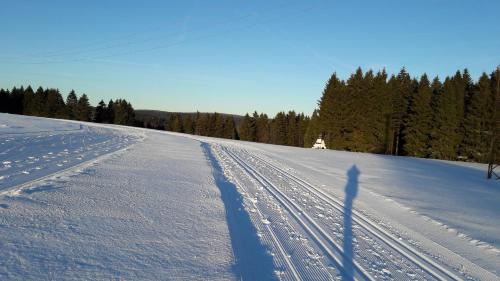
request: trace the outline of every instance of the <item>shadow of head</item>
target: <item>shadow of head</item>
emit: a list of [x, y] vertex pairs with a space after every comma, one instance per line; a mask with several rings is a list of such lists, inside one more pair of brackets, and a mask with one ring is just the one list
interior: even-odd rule
[[348, 181], [345, 188], [345, 192], [347, 196], [353, 198], [357, 195], [358, 187], [358, 180], [359, 176], [361, 173], [359, 169], [358, 169], [356, 165], [354, 165], [347, 171]]

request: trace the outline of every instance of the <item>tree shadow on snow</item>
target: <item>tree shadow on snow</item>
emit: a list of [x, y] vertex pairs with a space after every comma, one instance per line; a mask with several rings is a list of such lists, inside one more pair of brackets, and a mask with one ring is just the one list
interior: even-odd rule
[[212, 167], [213, 174], [216, 184], [220, 191], [222, 200], [224, 204], [231, 242], [235, 258], [235, 263], [233, 266], [233, 270], [239, 280], [277, 280], [274, 270], [272, 257], [269, 253], [268, 248], [263, 245], [257, 235], [257, 231], [252, 223], [250, 218], [243, 205], [243, 199], [241, 195], [234, 184], [228, 181], [224, 175], [221, 167], [216, 159], [207, 143], [202, 143], [201, 146]]
[[347, 172], [348, 177], [348, 181], [345, 187], [344, 211], [343, 226], [344, 231], [342, 264], [343, 267], [342, 280], [354, 280], [354, 269], [353, 262], [354, 258], [353, 245], [352, 214], [353, 203], [358, 191], [358, 180], [360, 172], [356, 165], [353, 165]]

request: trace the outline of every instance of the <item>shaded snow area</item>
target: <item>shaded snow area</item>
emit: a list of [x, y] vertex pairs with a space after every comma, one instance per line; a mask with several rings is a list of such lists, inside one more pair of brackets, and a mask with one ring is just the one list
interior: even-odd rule
[[95, 280], [445, 280], [500, 280], [500, 182], [485, 180], [485, 165], [278, 146], [234, 141], [116, 126], [91, 124], [2, 114], [0, 120], [9, 130], [0, 132], [0, 280], [47, 280], [72, 279]]

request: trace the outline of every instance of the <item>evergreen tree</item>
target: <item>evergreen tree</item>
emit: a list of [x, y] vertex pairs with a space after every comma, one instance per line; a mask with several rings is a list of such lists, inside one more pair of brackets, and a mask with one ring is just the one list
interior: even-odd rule
[[104, 101], [102, 99], [98, 104], [98, 105], [95, 109], [94, 117], [93, 122], [99, 123], [103, 123], [107, 121], [107, 107]]
[[423, 74], [418, 84], [418, 89], [416, 95], [410, 105], [408, 113], [408, 122], [405, 128], [404, 138], [405, 136], [404, 145], [405, 145], [404, 150], [410, 156], [425, 157], [429, 156], [430, 132], [432, 118], [431, 105], [432, 91], [429, 80], [426, 74]]
[[312, 115], [308, 126], [304, 136], [304, 147], [308, 148], [313, 146], [318, 137], [322, 137], [322, 133], [320, 128], [318, 112], [319, 112], [318, 109], [315, 109]]
[[24, 93], [23, 106], [23, 113], [21, 114], [28, 115], [35, 115], [35, 94], [31, 86], [29, 86], [25, 89]]
[[0, 88], [0, 112], [5, 113], [7, 113], [9, 109], [10, 103], [10, 93], [2, 88], [1, 90]]
[[131, 126], [135, 124], [135, 113], [130, 103], [123, 99], [117, 99], [113, 104], [112, 109], [113, 107], [114, 119], [114, 124], [124, 125], [128, 125]]
[[256, 138], [254, 137], [255, 131], [255, 127], [252, 128], [252, 120], [248, 113], [243, 117], [243, 118], [240, 124], [238, 133], [241, 140], [248, 141], [252, 141]]
[[456, 131], [456, 126], [451, 125], [455, 123], [454, 119], [456, 118], [456, 106], [453, 102], [454, 98], [450, 88], [451, 83], [450, 78], [447, 77], [443, 85], [436, 78], [433, 82], [432, 86], [433, 90], [433, 127], [431, 131], [430, 153], [430, 157], [449, 160], [454, 159], [456, 155], [455, 145], [449, 141], [449, 135], [453, 139], [455, 139]]
[[175, 132], [179, 132], [182, 133], [183, 131], [183, 125], [181, 116], [177, 113], [170, 114], [170, 115], [168, 123], [168, 130]]
[[198, 111], [197, 111], [195, 116], [194, 129], [194, 134], [197, 135], [201, 135], [202, 127], [203, 124], [201, 124], [202, 122], [202, 116], [200, 112]]
[[335, 73], [333, 73], [326, 85], [321, 98], [318, 103], [319, 107], [319, 125], [320, 131], [324, 133], [325, 144], [329, 147], [335, 149], [342, 149], [344, 144], [343, 139], [345, 120], [344, 116], [347, 111], [347, 108], [344, 103], [345, 100], [344, 93], [345, 86], [343, 82], [339, 80]]
[[14, 114], [22, 114], [23, 112], [23, 106], [24, 100], [23, 102], [24, 96], [24, 89], [23, 87], [19, 88], [13, 87], [13, 88], [10, 93], [10, 101], [9, 105], [8, 112]]
[[78, 98], [74, 90], [71, 90], [69, 94], [67, 96], [66, 103], [68, 115], [69, 120], [70, 119], [77, 119], [77, 112]]
[[108, 103], [107, 109], [106, 112], [106, 116], [105, 123], [113, 124], [114, 123], [115, 115], [115, 104], [113, 100], [111, 98]]
[[254, 114], [254, 118], [256, 121], [256, 141], [258, 142], [265, 143], [269, 143], [270, 141], [270, 136], [269, 119], [267, 115], [262, 113], [260, 115]]
[[224, 130], [223, 137], [229, 139], [234, 139], [238, 140], [239, 138], [235, 123], [234, 118], [233, 116], [226, 116], [225, 120], [224, 121]]
[[405, 139], [404, 135], [406, 124], [408, 120], [408, 108], [414, 89], [415, 85], [404, 67], [395, 78], [390, 82], [392, 94], [392, 106], [390, 126], [392, 134], [391, 137], [391, 154], [398, 155], [404, 154], [403, 148]]
[[287, 143], [287, 139], [288, 131], [287, 133], [288, 126], [288, 122], [286, 114], [283, 112], [278, 112], [274, 118], [271, 123], [270, 129], [271, 143], [281, 145], [286, 145]]
[[187, 115], [184, 119], [183, 117], [183, 124], [184, 132], [188, 134], [194, 134], [194, 125], [193, 118], [191, 115]]
[[78, 100], [75, 113], [76, 120], [83, 121], [90, 121], [91, 119], [91, 108], [89, 102], [89, 100], [86, 94], [83, 94]]
[[218, 113], [214, 113], [213, 117], [214, 123], [214, 131], [213, 136], [219, 138], [224, 138], [224, 132], [225, 120], [224, 116]]
[[47, 97], [47, 91], [45, 91], [42, 87], [38, 87], [34, 95], [34, 99], [33, 104], [31, 110], [32, 115], [39, 116], [45, 116], [46, 114], [46, 109], [45, 105]]
[[[47, 117], [60, 118], [65, 118], [66, 116], [65, 105], [64, 100], [59, 91], [60, 90], [54, 89], [48, 89], [47, 92], [46, 103], [45, 101], [46, 115]], [[88, 105], [88, 101], [87, 99], [87, 103]], [[85, 121], [89, 121], [88, 119]]]
[[477, 87], [476, 85], [473, 90], [467, 92], [463, 125], [463, 141], [461, 147], [460, 155], [469, 160], [478, 161], [487, 161], [486, 156], [488, 152], [488, 142], [484, 142], [485, 136], [490, 132], [491, 128], [485, 121], [483, 118], [486, 114], [488, 100], [492, 95], [491, 83], [489, 77], [484, 72], [479, 80]]

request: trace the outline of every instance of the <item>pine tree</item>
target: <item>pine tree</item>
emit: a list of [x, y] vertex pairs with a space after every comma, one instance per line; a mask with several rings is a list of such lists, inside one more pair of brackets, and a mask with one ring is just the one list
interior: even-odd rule
[[241, 140], [246, 141], [253, 141], [254, 137], [254, 135], [253, 135], [255, 131], [252, 127], [252, 122], [251, 118], [248, 113], [243, 117], [243, 118], [240, 124], [238, 133]]
[[319, 129], [324, 135], [325, 142], [327, 146], [334, 149], [343, 147], [343, 137], [345, 121], [344, 115], [347, 109], [344, 103], [344, 92], [345, 86], [343, 82], [339, 80], [335, 73], [333, 73], [326, 85], [322, 95], [318, 103], [319, 109]]
[[69, 119], [77, 119], [77, 110], [78, 98], [74, 90], [71, 90], [67, 97], [66, 102], [67, 110]]
[[492, 95], [491, 82], [487, 74], [483, 73], [479, 80], [478, 84], [472, 90], [467, 93], [465, 105], [465, 112], [463, 126], [463, 141], [461, 147], [460, 155], [469, 160], [476, 161], [487, 161], [486, 156], [488, 152], [488, 142], [484, 142], [486, 135], [490, 132], [489, 124], [485, 123], [486, 120], [483, 118], [486, 114], [488, 100]]
[[452, 83], [450, 78], [447, 77], [443, 85], [439, 81], [435, 79], [432, 86], [433, 90], [433, 127], [431, 133], [431, 151], [430, 156], [434, 158], [450, 160], [455, 159], [457, 150], [454, 142], [450, 142], [450, 139], [456, 139], [456, 110], [456, 105], [454, 102], [454, 95], [451, 87]]
[[297, 117], [297, 133], [295, 137], [295, 146], [300, 147], [304, 147], [304, 139], [306, 132], [308, 125], [309, 127], [310, 118], [306, 116], [302, 113], [299, 113]]
[[204, 125], [200, 123], [202, 123], [202, 116], [200, 112], [198, 111], [197, 111], [195, 116], [194, 133], [196, 135], [201, 135], [202, 129], [202, 125]]
[[100, 123], [104, 123], [106, 120], [107, 112], [107, 108], [105, 103], [102, 99], [98, 104], [99, 105], [95, 108], [95, 112], [93, 122]]
[[232, 116], [226, 116], [225, 120], [224, 121], [224, 130], [223, 137], [229, 139], [239, 139], [235, 124], [234, 117]]
[[267, 115], [263, 113], [262, 113], [257, 116], [254, 116], [254, 119], [256, 119], [256, 141], [258, 142], [265, 143], [269, 143], [270, 141], [270, 136], [269, 119]]
[[271, 138], [271, 143], [281, 145], [286, 145], [287, 143], [287, 139], [288, 131], [287, 133], [288, 126], [287, 117], [285, 113], [283, 112], [278, 112], [274, 118], [271, 123], [270, 129], [271, 133], [270, 132]]
[[[46, 110], [46, 116], [50, 117], [59, 118], [65, 118], [66, 116], [65, 105], [64, 100], [59, 91], [60, 90], [54, 89], [47, 89], [47, 94], [45, 106]], [[87, 102], [88, 104], [88, 99]]]
[[194, 126], [193, 117], [189, 114], [183, 118], [183, 124], [184, 132], [188, 134], [194, 134]]
[[23, 106], [23, 114], [26, 115], [34, 115], [35, 111], [35, 94], [31, 86], [29, 86], [25, 89], [24, 93]]
[[10, 93], [10, 100], [9, 105], [8, 112], [14, 114], [22, 114], [23, 112], [23, 106], [24, 100], [23, 102], [24, 96], [24, 89], [21, 85], [21, 88], [19, 88], [13, 87], [13, 88]]
[[91, 117], [91, 109], [88, 98], [86, 94], [83, 94], [78, 100], [76, 108], [76, 115], [75, 113], [76, 120], [83, 121], [90, 121]]
[[114, 115], [114, 124], [125, 125], [131, 126], [135, 124], [135, 113], [130, 103], [123, 99], [117, 99], [113, 104], [112, 106]]
[[406, 124], [408, 120], [408, 108], [415, 86], [416, 86], [404, 67], [395, 78], [389, 81], [392, 97], [392, 105], [390, 125], [391, 131], [391, 154], [396, 155], [400, 155], [404, 154], [404, 135]]
[[409, 156], [426, 157], [429, 155], [430, 133], [431, 124], [432, 120], [431, 105], [432, 91], [429, 80], [426, 74], [423, 74], [420, 79], [417, 92], [409, 107], [408, 116], [408, 122], [405, 128], [404, 137], [404, 150]]
[[183, 131], [183, 125], [181, 116], [177, 113], [174, 113], [170, 115], [168, 123], [168, 130], [175, 132], [179, 132], [182, 133]]
[[114, 124], [115, 114], [115, 105], [113, 100], [111, 98], [108, 103], [107, 109], [106, 112], [106, 116], [105, 123]]
[[0, 112], [4, 113], [8, 112], [8, 110], [10, 102], [10, 96], [9, 92], [5, 90], [3, 89], [4, 88], [0, 89]]
[[320, 130], [319, 118], [318, 114], [319, 110], [315, 109], [310, 119], [310, 121], [304, 136], [304, 147], [312, 147], [318, 137], [323, 135], [322, 134], [321, 129]]

